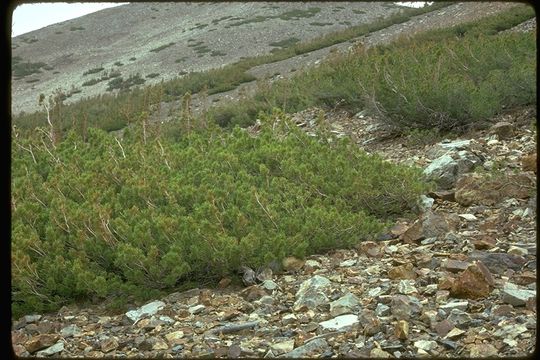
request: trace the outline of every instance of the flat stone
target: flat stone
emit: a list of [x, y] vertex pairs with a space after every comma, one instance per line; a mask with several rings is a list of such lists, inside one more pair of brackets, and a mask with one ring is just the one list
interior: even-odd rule
[[319, 325], [325, 329], [332, 330], [340, 330], [358, 324], [359, 320], [357, 315], [349, 314], [341, 315], [329, 320], [325, 321], [319, 323]]
[[458, 165], [456, 161], [450, 155], [446, 154], [435, 159], [431, 162], [429, 166], [424, 169], [423, 173], [426, 177], [427, 180], [435, 181], [439, 189], [445, 190], [450, 189], [454, 186], [458, 173]]
[[470, 323], [472, 320], [471, 316], [467, 313], [458, 309], [453, 309], [450, 311], [450, 315], [446, 319], [457, 326], [464, 325]]
[[128, 318], [134, 322], [145, 316], [153, 315], [166, 306], [165, 302], [159, 301], [154, 301], [152, 302], [147, 304], [136, 310], [133, 310], [129, 311], [125, 314]]
[[458, 216], [468, 221], [477, 221], [478, 219], [475, 215], [471, 214], [458, 214]]
[[270, 291], [274, 290], [278, 288], [278, 284], [276, 283], [272, 280], [264, 280], [260, 286], [265, 289]]
[[431, 351], [437, 348], [437, 342], [432, 340], [419, 340], [414, 342], [414, 346], [419, 349], [426, 351], [426, 352]]
[[509, 254], [519, 256], [527, 256], [528, 254], [528, 250], [525, 248], [520, 247], [516, 246], [510, 246], [507, 252]]
[[469, 305], [469, 301], [453, 301], [448, 303], [440, 305], [439, 308], [443, 310], [448, 312], [455, 308], [464, 311], [466, 311]]
[[464, 334], [465, 332], [465, 331], [458, 328], [453, 328], [446, 334], [445, 338], [455, 338], [460, 336]]
[[469, 254], [469, 259], [474, 260], [479, 260], [488, 268], [490, 272], [501, 275], [505, 273], [509, 269], [516, 271], [520, 270], [526, 262], [526, 259], [521, 256], [514, 255], [505, 253], [485, 252], [479, 251], [474, 251]]
[[341, 267], [349, 267], [354, 266], [357, 262], [357, 260], [355, 259], [350, 259], [348, 260], [343, 261], [338, 265]]
[[444, 269], [454, 273], [457, 273], [465, 270], [470, 264], [470, 262], [451, 259], [447, 259], [443, 261], [441, 265]]
[[517, 285], [510, 283], [506, 283], [503, 288], [503, 302], [510, 304], [514, 306], [525, 306], [529, 300], [536, 297], [536, 291], [534, 290], [520, 289]]
[[375, 311], [376, 315], [380, 317], [390, 315], [391, 311], [390, 312], [390, 307], [384, 304], [380, 303], [378, 303], [376, 308]]

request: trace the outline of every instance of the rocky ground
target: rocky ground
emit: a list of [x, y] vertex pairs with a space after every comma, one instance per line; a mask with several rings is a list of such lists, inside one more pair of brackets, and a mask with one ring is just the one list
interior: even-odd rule
[[[338, 111], [325, 113], [328, 126], [338, 136], [347, 136], [370, 153], [377, 153], [390, 161], [421, 166], [428, 177], [437, 183], [437, 189], [419, 200], [420, 215], [414, 220], [401, 219], [377, 241], [359, 243], [356, 248], [311, 256], [304, 260], [287, 257], [282, 264], [283, 271], [274, 273], [269, 269], [244, 269], [242, 289], [231, 285], [231, 279], [224, 278], [217, 288], [194, 289], [136, 306], [126, 313], [109, 314], [100, 306], [86, 307], [70, 306], [52, 314], [27, 316], [13, 321], [11, 335], [15, 353], [22, 356], [91, 357], [296, 357], [488, 357], [527, 356], [536, 350], [536, 136], [535, 107], [509, 111], [494, 120], [489, 128], [427, 145], [409, 138], [390, 138], [388, 130], [363, 113], [352, 115]], [[320, 109], [310, 109], [293, 116], [298, 125], [311, 133]]]

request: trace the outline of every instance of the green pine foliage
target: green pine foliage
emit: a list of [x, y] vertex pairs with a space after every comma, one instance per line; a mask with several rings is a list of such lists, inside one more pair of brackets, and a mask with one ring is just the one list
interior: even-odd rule
[[427, 190], [419, 169], [393, 165], [376, 156], [369, 155], [345, 140], [335, 139], [325, 132], [314, 138], [297, 129], [280, 111], [264, 118], [261, 133], [256, 137], [239, 128], [226, 132], [215, 126], [188, 129], [176, 142], [162, 136], [150, 136], [156, 129], [147, 128], [147, 138], [140, 127], [129, 128], [121, 141], [99, 129], [89, 128], [84, 137], [72, 131], [54, 148], [42, 131], [28, 137], [14, 136], [12, 147], [12, 294], [14, 315], [50, 310], [79, 299], [126, 298], [146, 299], [163, 291], [194, 282], [215, 282], [225, 275], [233, 275], [243, 265], [258, 267], [290, 255], [300, 257], [334, 248], [351, 247], [380, 233], [392, 216], [402, 216], [412, 208], [418, 196]]
[[260, 110], [268, 112], [274, 107], [279, 107], [291, 112], [299, 111], [312, 106], [323, 106], [332, 108], [338, 105], [352, 112], [367, 109], [387, 123], [395, 125], [398, 130], [437, 128], [441, 131], [458, 131], [480, 124], [506, 108], [536, 103], [536, 33], [496, 33], [534, 16], [534, 10], [529, 7], [516, 7], [501, 14], [497, 14], [481, 21], [460, 25], [449, 29], [432, 31], [407, 39], [402, 39], [389, 45], [366, 49], [358, 45], [349, 55], [334, 54], [318, 67], [309, 69], [290, 79], [279, 80], [268, 86], [261, 86], [253, 98], [230, 104], [225, 103], [210, 110], [209, 115], [223, 125], [248, 125], [254, 122]]

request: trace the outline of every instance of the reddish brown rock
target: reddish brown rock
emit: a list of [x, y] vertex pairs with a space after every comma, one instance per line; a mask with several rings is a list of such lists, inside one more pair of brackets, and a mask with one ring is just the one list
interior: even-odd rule
[[409, 332], [409, 323], [405, 320], [399, 320], [396, 324], [395, 326], [394, 333], [397, 338], [401, 340], [405, 340], [408, 338]]
[[485, 235], [480, 238], [472, 240], [472, 243], [476, 250], [484, 250], [492, 248], [496, 246], [496, 242], [495, 238], [491, 236]]
[[435, 199], [440, 199], [444, 201], [455, 202], [455, 191], [451, 190], [441, 190], [437, 191], [431, 192], [427, 195]]
[[25, 347], [29, 353], [33, 353], [37, 351], [54, 345], [59, 338], [59, 335], [55, 334], [40, 334], [26, 342]]
[[488, 174], [469, 173], [461, 175], [456, 184], [456, 201], [463, 206], [469, 206], [473, 204], [482, 205], [494, 205], [507, 198], [527, 199], [536, 186], [536, 179], [528, 173], [508, 174], [502, 174], [499, 176], [492, 176]]
[[455, 279], [450, 290], [452, 296], [459, 298], [464, 298], [475, 299], [487, 297], [491, 291], [494, 284], [494, 280], [488, 269], [479, 261], [472, 264]]
[[102, 342], [100, 347], [102, 352], [106, 353], [116, 349], [119, 345], [117, 340], [114, 338], [108, 338]]
[[536, 152], [525, 156], [521, 159], [522, 169], [525, 171], [532, 171], [537, 174], [537, 156]]
[[366, 242], [362, 242], [359, 246], [359, 251], [360, 249], [361, 253], [365, 254], [370, 257], [381, 257], [383, 254], [383, 250], [380, 244], [370, 241], [364, 241]]
[[398, 266], [391, 268], [388, 272], [388, 277], [391, 279], [409, 279], [413, 280], [417, 278], [417, 274], [415, 273], [413, 265], [410, 263], [407, 264]]
[[243, 290], [240, 294], [244, 299], [248, 301], [252, 301], [260, 299], [262, 296], [267, 295], [266, 291], [262, 288], [256, 285], [253, 285]]

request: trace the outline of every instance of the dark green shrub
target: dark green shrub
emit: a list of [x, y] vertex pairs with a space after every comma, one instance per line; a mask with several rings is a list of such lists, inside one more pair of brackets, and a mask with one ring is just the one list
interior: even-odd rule
[[35, 63], [29, 62], [22, 62], [22, 59], [19, 57], [15, 57], [12, 63], [12, 73], [14, 77], [19, 79], [32, 74], [41, 73], [41, 69], [47, 66], [47, 64], [40, 62]]
[[[214, 127], [204, 130], [191, 129], [180, 136], [177, 142], [154, 138], [142, 142], [140, 126], [127, 130], [122, 141], [90, 127], [84, 138], [71, 132], [54, 148], [45, 149], [36, 132], [29, 138], [16, 138], [12, 148], [12, 307], [15, 318], [26, 313], [52, 310], [76, 300], [135, 297], [143, 300], [187, 283], [215, 281], [226, 275], [233, 276], [241, 265], [257, 267], [290, 255], [301, 257], [335, 248], [352, 247], [361, 241], [375, 238], [385, 227], [390, 216], [403, 216], [427, 188], [421, 182], [421, 170], [391, 164], [361, 151], [358, 147], [343, 140], [326, 141], [327, 133], [316, 139], [299, 130], [279, 113], [262, 118], [262, 131], [256, 138], [237, 128], [228, 134]], [[33, 149], [33, 156], [22, 148]]]
[[84, 72], [83, 75], [84, 76], [91, 74], [98, 73], [104, 70], [104, 68], [103, 67], [100, 67], [96, 68], [90, 69]]
[[170, 42], [170, 43], [162, 45], [156, 48], [150, 50], [150, 52], [158, 52], [163, 50], [171, 46], [175, 45], [175, 43], [174, 42]]

